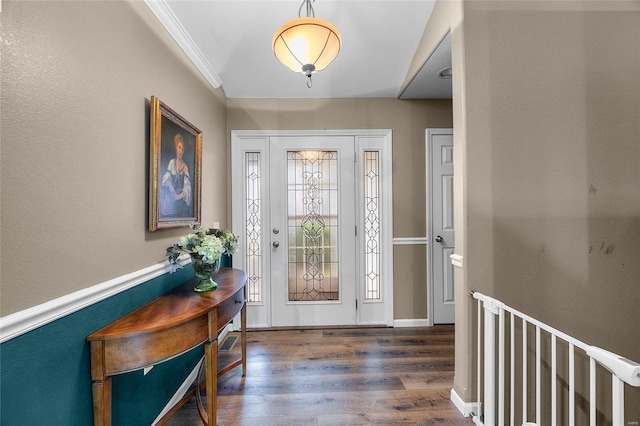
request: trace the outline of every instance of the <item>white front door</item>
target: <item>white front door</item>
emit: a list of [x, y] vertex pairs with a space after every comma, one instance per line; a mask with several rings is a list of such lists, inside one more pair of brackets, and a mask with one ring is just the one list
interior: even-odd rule
[[352, 325], [356, 323], [356, 262], [354, 158], [354, 138], [347, 136], [315, 137], [272, 137], [270, 150], [271, 190], [270, 208], [271, 252], [271, 290], [272, 326]]
[[434, 324], [455, 323], [455, 310], [453, 276], [453, 267], [450, 256], [454, 251], [453, 196], [453, 134], [452, 129], [427, 129], [428, 178], [429, 204], [428, 212], [429, 216], [429, 268], [431, 303], [429, 303]]
[[282, 326], [373, 325], [393, 325], [393, 273], [391, 169], [391, 132], [387, 130], [317, 131], [232, 131], [232, 205], [233, 231], [240, 237], [238, 253], [233, 256], [233, 267], [244, 269], [247, 274], [247, 326], [254, 328]]

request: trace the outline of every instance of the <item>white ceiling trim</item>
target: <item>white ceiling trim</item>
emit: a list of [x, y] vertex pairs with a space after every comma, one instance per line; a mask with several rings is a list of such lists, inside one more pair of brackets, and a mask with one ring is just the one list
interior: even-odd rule
[[215, 90], [222, 85], [222, 81], [213, 68], [193, 41], [183, 26], [176, 17], [167, 4], [165, 0], [144, 0], [147, 5], [176, 41]]

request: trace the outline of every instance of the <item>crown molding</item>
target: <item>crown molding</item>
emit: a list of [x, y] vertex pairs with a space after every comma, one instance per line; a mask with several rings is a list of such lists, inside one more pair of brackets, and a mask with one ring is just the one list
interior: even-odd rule
[[216, 89], [222, 85], [222, 81], [196, 45], [170, 8], [165, 0], [144, 0], [147, 5], [195, 65], [209, 83]]

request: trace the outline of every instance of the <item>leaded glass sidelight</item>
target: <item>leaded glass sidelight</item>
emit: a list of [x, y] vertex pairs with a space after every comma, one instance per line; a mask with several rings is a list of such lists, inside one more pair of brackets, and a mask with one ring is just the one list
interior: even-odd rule
[[340, 300], [338, 275], [338, 155], [336, 151], [288, 151], [287, 156], [287, 182], [288, 272], [288, 301], [293, 302], [328, 301]]
[[245, 271], [247, 275], [247, 290], [248, 302], [262, 302], [262, 266], [261, 243], [262, 226], [261, 221], [261, 197], [260, 188], [261, 182], [260, 153], [256, 152], [249, 152], [245, 154], [245, 168], [246, 174], [245, 178], [246, 186], [245, 212], [246, 220], [246, 264]]
[[378, 300], [381, 298], [380, 275], [380, 215], [379, 164], [379, 151], [364, 151], [364, 236], [365, 258], [365, 300]]

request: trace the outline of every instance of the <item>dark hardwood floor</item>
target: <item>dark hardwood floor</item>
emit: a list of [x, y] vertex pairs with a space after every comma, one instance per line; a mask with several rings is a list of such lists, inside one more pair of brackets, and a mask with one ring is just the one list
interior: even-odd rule
[[[473, 425], [472, 420], [463, 417], [449, 400], [454, 371], [454, 326], [437, 326], [426, 328], [380, 328], [249, 331], [247, 338], [247, 376], [241, 377], [241, 368], [236, 368], [219, 379], [218, 392], [218, 425], [300, 426], [305, 425], [367, 425], [438, 424]], [[193, 398], [166, 424], [172, 426], [194, 426], [202, 424]], [[239, 341], [230, 353], [240, 353]], [[229, 354], [221, 353], [220, 362]]]

